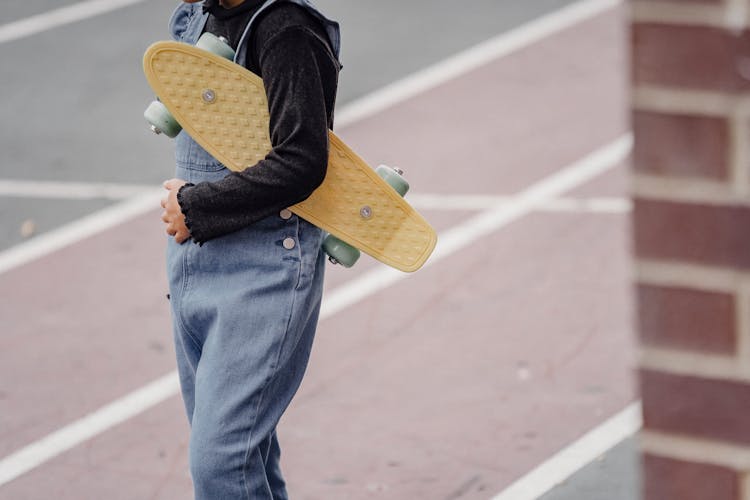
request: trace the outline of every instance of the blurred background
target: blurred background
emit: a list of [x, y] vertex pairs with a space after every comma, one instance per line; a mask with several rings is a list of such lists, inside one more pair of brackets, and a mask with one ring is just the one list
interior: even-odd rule
[[[413, 275], [397, 274], [366, 257], [350, 271], [329, 264], [322, 316], [307, 376], [280, 426], [284, 473], [293, 499], [749, 499], [746, 410], [750, 410], [750, 338], [747, 230], [748, 152], [748, 4], [745, 0], [647, 1], [579, 0], [369, 1], [315, 0], [316, 6], [341, 23], [343, 44], [336, 132], [374, 166], [381, 163], [402, 167], [413, 188], [407, 198], [437, 228], [441, 242], [427, 266]], [[167, 23], [176, 0], [32, 0], [7, 3], [0, 12], [0, 423], [0, 499], [172, 499], [192, 497], [187, 461], [188, 429], [177, 384], [163, 260], [166, 239], [159, 216], [160, 183], [173, 174], [172, 143], [149, 132], [141, 114], [153, 97], [142, 74], [141, 57], [149, 43], [168, 38]]]

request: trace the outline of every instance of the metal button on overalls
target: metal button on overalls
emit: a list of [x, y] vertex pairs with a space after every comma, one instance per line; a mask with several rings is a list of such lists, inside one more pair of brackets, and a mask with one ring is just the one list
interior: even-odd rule
[[288, 237], [283, 240], [282, 244], [285, 249], [290, 250], [294, 248], [295, 248], [296, 244], [295, 240], [290, 237]]
[[284, 209], [280, 212], [279, 216], [280, 214], [281, 219], [285, 220], [289, 220], [292, 216], [292, 212], [288, 209]]

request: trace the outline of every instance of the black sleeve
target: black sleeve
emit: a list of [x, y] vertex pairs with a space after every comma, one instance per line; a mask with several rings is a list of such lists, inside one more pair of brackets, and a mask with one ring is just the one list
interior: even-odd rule
[[253, 60], [248, 65], [256, 64], [264, 82], [269, 103], [271, 150], [264, 160], [240, 172], [232, 172], [220, 181], [186, 186], [180, 190], [178, 198], [193, 240], [200, 243], [237, 230], [305, 199], [321, 184], [325, 176], [328, 158], [328, 130], [332, 120], [339, 66], [317, 21], [296, 6], [287, 3], [288, 7], [272, 9], [259, 25], [254, 41]]

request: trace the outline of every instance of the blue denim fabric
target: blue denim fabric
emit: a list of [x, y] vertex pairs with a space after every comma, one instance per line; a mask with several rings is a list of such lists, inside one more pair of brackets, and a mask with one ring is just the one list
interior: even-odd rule
[[[279, 467], [280, 450], [275, 428], [300, 384], [308, 361], [318, 318], [322, 291], [325, 260], [321, 245], [323, 235], [321, 230], [294, 215], [278, 214], [238, 231], [209, 241], [200, 246], [190, 242], [178, 244], [170, 237], [167, 249], [167, 264], [177, 362], [185, 408], [191, 425], [190, 464], [196, 500], [286, 499], [287, 495]], [[229, 171], [182, 131], [176, 141], [176, 177], [194, 183], [220, 180]], [[176, 40], [194, 44], [207, 21], [198, 4], [180, 4], [169, 25]], [[305, 0], [294, 2], [312, 8]]]
[[[286, 220], [274, 215], [240, 231], [206, 242], [202, 247], [189, 242], [180, 245], [169, 239], [167, 261], [178, 368], [186, 411], [191, 424], [190, 465], [197, 499], [287, 499], [278, 465], [279, 449], [275, 434], [275, 427], [301, 382], [308, 360], [317, 322], [322, 291], [324, 264], [321, 230], [294, 216]], [[179, 166], [178, 175], [193, 181], [213, 175]], [[284, 241], [295, 241], [294, 248], [284, 247]]]

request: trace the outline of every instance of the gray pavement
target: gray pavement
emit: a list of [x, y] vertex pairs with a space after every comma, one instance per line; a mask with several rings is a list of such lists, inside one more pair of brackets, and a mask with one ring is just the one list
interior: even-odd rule
[[635, 437], [624, 441], [593, 462], [582, 469], [562, 484], [540, 498], [540, 500], [638, 500], [641, 486], [640, 467], [637, 454], [637, 446]]

